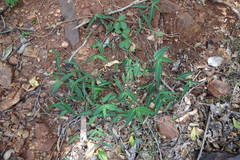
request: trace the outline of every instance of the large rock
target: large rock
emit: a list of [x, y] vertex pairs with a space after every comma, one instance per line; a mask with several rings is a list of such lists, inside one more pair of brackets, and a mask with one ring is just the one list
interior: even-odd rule
[[6, 88], [11, 84], [12, 78], [12, 69], [9, 65], [5, 64], [0, 61], [0, 85], [1, 85]]
[[[59, 0], [60, 2], [60, 6], [63, 18], [64, 18], [65, 21], [70, 20], [76, 18], [75, 14], [74, 5], [72, 1], [73, 0]], [[72, 29], [74, 28], [78, 25], [77, 22], [78, 21], [72, 21], [74, 22], [67, 23], [65, 27], [65, 37], [69, 40], [72, 45], [74, 45], [78, 43], [79, 39], [79, 34], [78, 29]]]
[[228, 84], [228, 83], [215, 79], [211, 81], [210, 81], [207, 87], [209, 92], [214, 96], [219, 98], [220, 97], [224, 95], [229, 91], [230, 87]]
[[159, 6], [162, 12], [166, 13], [175, 12], [181, 9], [180, 6], [179, 6], [176, 4], [168, 0], [161, 0], [159, 4]]
[[195, 21], [188, 13], [185, 13], [181, 14], [177, 16], [176, 31], [182, 36], [188, 37], [190, 39], [194, 37], [200, 32], [201, 28]]

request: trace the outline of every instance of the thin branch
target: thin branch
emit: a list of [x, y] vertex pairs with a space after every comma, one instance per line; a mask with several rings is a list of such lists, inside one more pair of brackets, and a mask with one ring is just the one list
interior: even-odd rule
[[139, 1], [135, 1], [132, 3], [124, 7], [114, 11], [109, 12], [108, 14], [110, 15], [118, 12], [122, 12], [122, 11], [127, 9], [128, 8], [132, 7], [134, 5], [142, 3], [147, 1], [149, 0], [143, 0]]
[[3, 29], [5, 29], [6, 28], [6, 24], [4, 19], [2, 15], [1, 14], [1, 18], [3, 22]]
[[0, 13], [0, 15], [3, 15], [4, 13], [5, 12], [12, 6], [8, 4]]
[[101, 24], [100, 22], [94, 29], [90, 31], [90, 32], [86, 38], [81, 46], [74, 51], [68, 61], [70, 62], [72, 59], [76, 54], [87, 42], [91, 35]]
[[209, 109], [209, 112], [207, 121], [205, 130], [202, 142], [201, 148], [198, 155], [197, 160], [199, 160], [201, 157], [204, 146], [206, 140], [206, 136], [208, 128], [210, 123], [211, 116], [212, 112], [211, 114], [211, 109]]
[[35, 32], [35, 29], [28, 28], [18, 27], [13, 27], [5, 31], [0, 32], [0, 34], [5, 34], [11, 32], [15, 30], [21, 30], [28, 31]]
[[[110, 15], [116, 13], [121, 12], [133, 6], [134, 5], [142, 3], [147, 1], [149, 0], [145, 0], [137, 1], [137, 0], [132, 3], [124, 7], [117, 10], [112, 11], [106, 14]], [[88, 21], [85, 21], [74, 28], [72, 29], [77, 29], [81, 27], [81, 26], [86, 24], [89, 23], [90, 20], [86, 20]]]

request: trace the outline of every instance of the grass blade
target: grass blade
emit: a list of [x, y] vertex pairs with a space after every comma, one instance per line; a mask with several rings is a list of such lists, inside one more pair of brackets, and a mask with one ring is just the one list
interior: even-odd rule
[[51, 94], [54, 94], [60, 87], [62, 83], [61, 80], [57, 80], [59, 81], [56, 81], [52, 89]]
[[154, 53], [154, 59], [157, 60], [161, 57], [162, 57], [165, 52], [169, 49], [169, 46], [165, 46], [167, 47], [164, 47]]
[[130, 124], [128, 123], [133, 120], [136, 115], [136, 110], [135, 109], [131, 109], [127, 114], [126, 124]]
[[154, 64], [154, 77], [156, 82], [157, 88], [160, 86], [162, 71], [162, 63], [160, 61], [156, 61]]

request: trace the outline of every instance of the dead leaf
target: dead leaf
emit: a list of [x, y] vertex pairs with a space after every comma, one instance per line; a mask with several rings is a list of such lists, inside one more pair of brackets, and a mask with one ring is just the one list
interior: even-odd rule
[[227, 82], [224, 82], [217, 79], [215, 79], [210, 82], [209, 83], [207, 87], [209, 92], [214, 96], [218, 98], [224, 95], [229, 91], [230, 87]]
[[13, 99], [9, 99], [5, 100], [0, 103], [0, 111], [2, 111], [6, 110], [10, 108], [17, 103], [20, 99], [22, 92], [23, 88], [22, 90], [22, 86], [15, 95]]
[[171, 116], [164, 116], [157, 119], [157, 126], [159, 134], [171, 139], [177, 137], [178, 135], [178, 131], [174, 121], [173, 121]]
[[36, 81], [36, 77], [34, 77], [30, 79], [29, 82], [31, 86], [35, 87], [39, 86], [39, 84], [37, 80]]
[[119, 64], [120, 62], [117, 60], [115, 60], [110, 62], [106, 64], [105, 63], [105, 67], [110, 67], [115, 64]]
[[88, 141], [87, 146], [88, 149], [87, 150], [85, 154], [85, 158], [87, 159], [93, 156], [94, 153], [96, 149], [96, 145], [90, 141]]
[[197, 109], [194, 109], [194, 110], [186, 113], [186, 114], [179, 118], [175, 120], [176, 122], [181, 123], [179, 122], [184, 123], [190, 118], [190, 116], [196, 115], [195, 114], [197, 113]]

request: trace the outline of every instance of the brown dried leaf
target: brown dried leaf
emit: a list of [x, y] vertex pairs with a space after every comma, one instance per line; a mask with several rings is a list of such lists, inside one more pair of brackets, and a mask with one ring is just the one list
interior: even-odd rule
[[15, 98], [5, 100], [0, 103], [0, 111], [2, 111], [6, 110], [10, 108], [17, 103], [20, 99], [21, 93], [22, 95], [22, 89], [23, 91], [22, 86], [17, 92], [14, 97]]
[[157, 119], [157, 126], [159, 134], [160, 134], [166, 137], [171, 139], [177, 137], [178, 135], [178, 131], [174, 121], [173, 121], [171, 116], [162, 116], [164, 117], [159, 117], [161, 118]]

